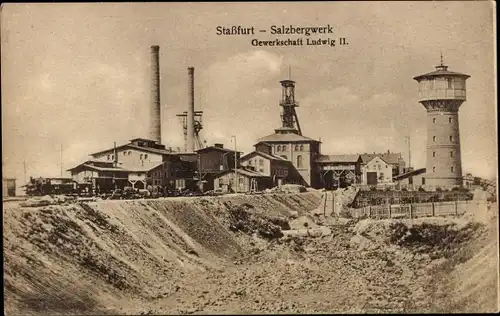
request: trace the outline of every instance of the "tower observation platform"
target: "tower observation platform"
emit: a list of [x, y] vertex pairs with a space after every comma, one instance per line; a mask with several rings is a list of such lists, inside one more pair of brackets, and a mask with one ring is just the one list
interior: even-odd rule
[[462, 170], [460, 140], [459, 123], [459, 108], [466, 99], [466, 81], [470, 76], [465, 74], [449, 71], [447, 66], [443, 64], [442, 55], [441, 58], [441, 64], [433, 71], [413, 78], [418, 82], [419, 92], [419, 102], [424, 106], [427, 111], [427, 147], [426, 172], [425, 177], [426, 181], [426, 185], [448, 187], [461, 186], [463, 182], [462, 177]]

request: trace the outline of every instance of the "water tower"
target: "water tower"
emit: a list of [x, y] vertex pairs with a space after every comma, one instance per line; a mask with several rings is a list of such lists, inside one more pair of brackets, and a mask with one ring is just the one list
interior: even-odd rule
[[434, 71], [414, 78], [419, 83], [419, 102], [427, 109], [427, 158], [426, 165], [425, 184], [437, 187], [453, 187], [462, 185], [462, 170], [458, 111], [463, 102], [466, 101], [466, 80], [471, 76], [464, 74], [448, 71], [448, 66], [443, 65], [443, 59], [441, 55], [441, 63]]

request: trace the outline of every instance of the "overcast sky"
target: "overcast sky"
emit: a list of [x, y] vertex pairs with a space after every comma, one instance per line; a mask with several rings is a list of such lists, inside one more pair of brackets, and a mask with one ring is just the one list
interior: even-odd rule
[[[426, 132], [424, 107], [418, 103], [418, 88], [414, 76], [432, 71], [439, 62], [441, 51], [450, 70], [472, 75], [467, 81], [468, 99], [460, 110], [460, 128], [464, 171], [485, 177], [495, 177], [497, 167], [496, 114], [494, 55], [493, 2], [478, 2], [275, 3], [185, 4], [175, 3], [75, 4], [3, 4], [1, 14], [3, 167], [4, 175], [24, 180], [23, 162], [25, 158], [27, 176], [58, 176], [60, 168], [60, 147], [63, 146], [63, 168], [67, 169], [86, 159], [89, 153], [124, 143], [133, 138], [147, 136], [149, 103], [149, 45], [160, 45], [162, 123], [162, 141], [167, 146], [183, 148], [182, 127], [175, 115], [187, 109], [187, 66], [195, 67], [195, 107], [204, 112], [202, 137], [209, 145], [219, 141], [232, 148], [231, 135], [236, 135], [238, 150], [250, 152], [256, 139], [272, 133], [280, 124], [280, 80], [288, 78], [288, 65], [292, 66], [292, 79], [297, 82], [296, 97], [300, 104], [298, 115], [304, 136], [322, 140], [323, 154], [339, 154], [387, 151], [402, 152], [407, 161], [408, 153], [405, 136], [411, 136], [412, 166], [425, 167]], [[250, 43], [254, 37], [263, 40], [276, 39], [269, 32], [248, 36], [216, 36], [216, 27], [237, 25], [266, 29], [280, 24], [301, 26], [332, 25], [335, 33], [321, 37], [347, 37], [348, 46], [328, 47], [253, 47]]]

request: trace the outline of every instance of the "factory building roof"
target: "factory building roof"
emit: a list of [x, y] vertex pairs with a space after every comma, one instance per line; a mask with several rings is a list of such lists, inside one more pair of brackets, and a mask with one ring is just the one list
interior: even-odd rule
[[368, 163], [372, 161], [377, 158], [381, 160], [383, 160], [381, 161], [388, 165], [390, 165], [390, 163], [389, 163], [380, 156], [376, 155], [373, 155], [371, 159], [366, 162]]
[[[145, 152], [158, 154], [163, 155], [169, 155], [173, 153], [170, 150], [153, 148], [149, 147], [138, 146], [130, 143], [122, 145], [116, 147], [116, 149], [117, 150], [125, 148], [129, 148], [142, 151]], [[112, 153], [115, 149], [115, 148], [108, 148], [108, 149], [97, 152], [91, 154], [89, 155], [94, 156], [107, 153]]]
[[130, 172], [146, 172], [156, 168], [162, 165], [164, 163], [162, 162], [143, 162], [143, 165], [124, 166], [122, 165], [121, 167]]
[[262, 152], [258, 151], [254, 151], [250, 153], [249, 153], [242, 157], [241, 156], [241, 160], [245, 160], [253, 156], [258, 155], [259, 155], [267, 159], [278, 161], [289, 161], [281, 157], [275, 155], [269, 154]]
[[95, 161], [89, 160], [74, 167], [70, 169], [67, 169], [67, 171], [73, 171], [78, 169], [85, 168], [97, 171], [122, 172], [146, 172], [151, 170], [163, 164], [163, 162], [144, 162], [144, 164], [140, 166], [127, 166], [121, 165], [114, 167], [112, 162], [105, 162]]
[[389, 164], [398, 164], [400, 160], [401, 158], [402, 160], [401, 153], [377, 153], [371, 154], [365, 153], [360, 155], [363, 164], [365, 164], [372, 160], [375, 157], [379, 157]]
[[360, 159], [360, 155], [356, 154], [347, 154], [343, 155], [321, 155], [317, 160], [316, 158], [316, 162], [321, 163], [355, 163]]
[[259, 143], [268, 142], [266, 143], [277, 142], [314, 142], [319, 143], [321, 142], [304, 136], [293, 133], [287, 133], [283, 134], [273, 133], [273, 134], [260, 138], [256, 141]]
[[[237, 168], [236, 171], [237, 173], [248, 177], [255, 178], [271, 178], [267, 175], [253, 170], [247, 169]], [[231, 169], [220, 173], [217, 175], [218, 177], [224, 175], [228, 173], [233, 173], [235, 169]]]
[[[196, 150], [196, 152], [204, 152], [214, 150], [216, 150], [224, 152], [236, 152], [233, 150], [221, 147], [215, 146], [209, 146], [204, 148]], [[237, 151], [239, 152], [237, 153], [243, 153], [241, 152]]]
[[97, 171], [120, 171], [124, 172], [128, 171], [124, 169], [119, 167], [112, 167], [114, 166], [108, 167], [96, 166], [89, 162], [85, 162], [83, 163], [78, 165], [72, 168], [66, 170], [69, 171], [73, 171], [79, 169], [85, 168]]

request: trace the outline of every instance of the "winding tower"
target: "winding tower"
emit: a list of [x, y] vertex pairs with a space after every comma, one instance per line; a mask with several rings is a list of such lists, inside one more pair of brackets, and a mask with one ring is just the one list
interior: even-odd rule
[[282, 87], [282, 97], [279, 104], [283, 109], [281, 114], [282, 128], [276, 129], [276, 133], [284, 134], [291, 133], [302, 135], [297, 113], [295, 108], [299, 106], [298, 102], [295, 99], [295, 82], [291, 80], [281, 80], [280, 83]]
[[435, 71], [418, 76], [413, 78], [418, 82], [419, 88], [419, 102], [424, 106], [427, 111], [427, 153], [425, 183], [427, 185], [438, 187], [453, 187], [462, 185], [462, 170], [460, 140], [459, 123], [459, 108], [466, 99], [466, 81], [470, 76], [465, 74], [449, 71], [447, 66], [443, 64], [443, 59], [441, 55], [441, 61], [440, 65], [435, 67]]

